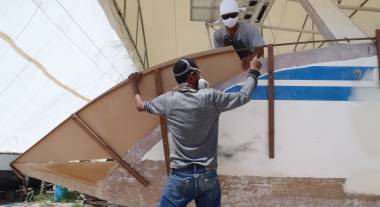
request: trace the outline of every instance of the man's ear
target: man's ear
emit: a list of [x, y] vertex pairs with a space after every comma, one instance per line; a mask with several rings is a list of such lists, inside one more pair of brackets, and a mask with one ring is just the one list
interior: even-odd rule
[[189, 72], [187, 76], [187, 83], [194, 84], [196, 83], [197, 76], [196, 75], [194, 72]]
[[193, 72], [189, 72], [187, 75], [187, 81], [188, 83], [191, 82], [194, 77], [194, 76]]

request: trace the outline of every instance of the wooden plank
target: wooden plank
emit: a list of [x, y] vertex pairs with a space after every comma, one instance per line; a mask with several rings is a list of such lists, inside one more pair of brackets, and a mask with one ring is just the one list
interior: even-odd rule
[[21, 172], [15, 167], [14, 166], [12, 162], [10, 165], [10, 166], [13, 171], [16, 175], [18, 177], [24, 182], [25, 182], [25, 179]]
[[110, 155], [111, 155], [113, 159], [119, 163], [122, 167], [126, 169], [128, 173], [129, 173], [135, 178], [143, 185], [146, 187], [149, 185], [149, 182], [136, 171], [126, 162], [121, 158], [121, 156], [116, 153], [106, 142], [91, 129], [90, 129], [84, 121], [80, 119], [80, 117], [76, 114], [72, 114], [72, 118], [85, 132], [89, 134], [92, 139]]
[[268, 47], [268, 128], [269, 154], [269, 158], [273, 159], [274, 157], [274, 91], [274, 62], [273, 45], [270, 44]]
[[[166, 121], [165, 116], [160, 116], [160, 123], [161, 133], [163, 144], [164, 153], [167, 175], [169, 175], [170, 171], [170, 155], [168, 139], [168, 132], [167, 125]], [[160, 70], [156, 70], [155, 73], [155, 82], [157, 94], [157, 96], [161, 95], [163, 92], [162, 82]]]
[[[46, 162], [50, 162], [61, 163], [68, 162], [74, 160], [89, 160], [102, 158], [103, 159], [111, 159], [112, 157], [101, 148], [96, 142], [92, 140], [86, 132], [72, 119], [68, 119], [61, 123], [60, 127], [53, 130], [46, 135], [47, 139], [41, 139], [34, 147], [38, 145], [38, 149], [33, 147], [29, 150], [23, 154], [24, 156], [18, 158], [14, 163], [39, 162], [37, 163]], [[93, 128], [98, 129], [92, 125], [91, 125]], [[68, 150], [71, 153], [67, 153]], [[106, 142], [110, 143], [109, 141]]]

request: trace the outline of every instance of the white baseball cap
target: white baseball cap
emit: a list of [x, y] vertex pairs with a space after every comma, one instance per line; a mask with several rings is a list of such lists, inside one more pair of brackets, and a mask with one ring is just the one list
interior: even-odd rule
[[234, 0], [223, 0], [221, 3], [219, 8], [220, 12], [220, 16], [224, 15], [225, 14], [239, 12], [239, 7], [236, 1]]

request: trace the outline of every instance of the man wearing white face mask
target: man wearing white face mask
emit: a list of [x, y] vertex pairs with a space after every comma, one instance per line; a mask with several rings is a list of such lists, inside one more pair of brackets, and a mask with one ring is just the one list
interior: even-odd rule
[[222, 112], [234, 109], [249, 102], [251, 93], [255, 90], [261, 67], [259, 60], [255, 57], [250, 63], [250, 67], [249, 74], [240, 91], [232, 93], [226, 93], [222, 91], [206, 88], [206, 84], [200, 83], [201, 77], [201, 72], [193, 59], [179, 59], [175, 64], [173, 70], [175, 78], [179, 85], [171, 91], [165, 93], [151, 100], [143, 101], [141, 97], [138, 85], [142, 76], [141, 73], [134, 73], [130, 75], [129, 79], [132, 83], [135, 102], [138, 110], [156, 114], [164, 115], [167, 121], [169, 134], [170, 160], [171, 173], [162, 194], [159, 207], [184, 207], [194, 199], [197, 207], [220, 207], [221, 195], [218, 177], [216, 172], [217, 168], [218, 123], [219, 117]]
[[260, 57], [263, 55], [263, 48], [264, 42], [260, 33], [257, 28], [253, 25], [247, 22], [243, 21], [239, 21], [238, 17], [239, 7], [235, 0], [223, 0], [220, 5], [220, 14], [224, 27], [214, 32], [214, 46], [217, 48], [232, 45], [236, 49], [242, 49], [244, 48], [249, 50], [242, 50], [238, 51], [238, 56], [242, 59], [243, 67], [247, 68], [249, 64], [250, 59], [255, 56]]

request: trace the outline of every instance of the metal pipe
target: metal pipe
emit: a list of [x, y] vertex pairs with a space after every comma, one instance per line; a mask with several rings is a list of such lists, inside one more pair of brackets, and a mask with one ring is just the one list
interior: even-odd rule
[[[366, 37], [362, 38], [352, 38], [336, 39], [324, 40], [308, 41], [298, 42], [298, 44], [314, 43], [331, 42], [347, 41], [348, 42], [352, 41], [369, 40], [373, 40], [376, 38], [372, 37]], [[287, 43], [273, 44], [273, 46], [284, 46], [297, 44], [293, 42], [289, 42], [291, 43]], [[268, 47], [268, 45], [264, 45], [264, 47]]]
[[123, 9], [124, 13], [123, 11], [122, 16], [123, 21], [125, 21], [126, 13], [126, 0], [124, 0]]
[[[359, 7], [363, 7], [368, 1], [369, 0], [364, 0], [360, 5]], [[356, 14], [358, 10], [356, 10], [352, 13], [351, 14], [349, 17], [349, 18], [353, 18], [351, 17], [354, 16]]]
[[[139, 52], [136, 44], [133, 40], [133, 38], [129, 29], [124, 19], [122, 19], [122, 20], [124, 24], [125, 31], [126, 31], [131, 42], [133, 47], [136, 52], [137, 56], [139, 60], [142, 65], [143, 69], [146, 69], [145, 64], [144, 66], [143, 60], [140, 53]], [[122, 14], [118, 5], [115, 0], [112, 1], [116, 9], [117, 10], [120, 17], [121, 18], [122, 18]]]
[[[333, 42], [345, 41], [349, 43], [352, 41], [357, 41], [370, 40], [374, 41], [375, 39], [375, 37], [366, 37], [362, 38], [349, 38], [339, 39], [321, 40], [310, 41], [294, 42], [283, 43], [275, 44], [269, 44], [261, 46], [260, 47], [260, 48], [264, 47], [269, 47], [269, 45], [272, 45], [273, 47], [278, 46], [285, 46], [298, 44], [315, 43]], [[239, 49], [234, 50], [236, 51], [239, 51], [250, 50], [253, 48], [243, 48]]]
[[143, 35], [144, 49], [146, 64], [146, 68], [149, 68], [149, 58], [147, 50], [147, 45], [146, 41], [145, 30], [143, 18], [141, 9], [141, 5], [140, 0], [138, 0], [138, 8], [140, 12], [141, 23], [141, 27]]
[[[377, 52], [378, 63], [379, 79], [380, 82], [380, 31], [379, 29], [375, 31], [376, 35], [376, 44]], [[380, 83], [379, 86], [380, 88]]]
[[342, 5], [338, 7], [341, 9], [348, 10], [362, 11], [375, 12], [380, 12], [380, 8], [368, 7], [364, 7], [352, 6]]
[[[299, 42], [303, 32], [301, 31], [300, 30], [297, 40], [297, 44], [295, 44], [295, 46], [293, 50], [293, 52], [295, 52], [297, 48], [298, 44], [298, 42]], [[307, 22], [308, 16], [309, 18], [308, 14], [307, 14], [304, 21], [302, 27], [302, 31], [305, 27]]]
[[[294, 32], [306, 33], [313, 34], [318, 34], [320, 33], [315, 31], [309, 30], [305, 30], [303, 29], [304, 27], [302, 29], [298, 29], [289, 27], [277, 26], [273, 26], [263, 25], [263, 28], [268, 29], [278, 30]], [[306, 23], [306, 20], [305, 21]]]

